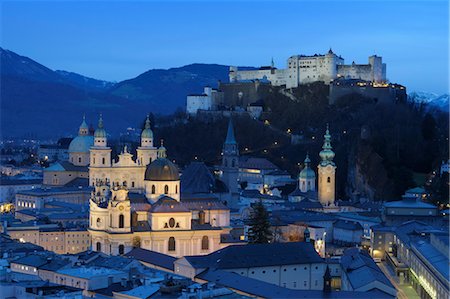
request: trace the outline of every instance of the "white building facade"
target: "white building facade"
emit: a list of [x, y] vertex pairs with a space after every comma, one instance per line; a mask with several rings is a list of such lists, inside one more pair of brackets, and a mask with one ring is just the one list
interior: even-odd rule
[[269, 80], [273, 86], [280, 86], [284, 85], [288, 88], [295, 88], [302, 84], [311, 83], [321, 81], [327, 84], [338, 78], [353, 79], [360, 79], [368, 81], [380, 83], [386, 81], [386, 64], [382, 62], [382, 57], [375, 55], [369, 57], [368, 64], [355, 64], [354, 62], [350, 65], [345, 65], [342, 57], [337, 55], [330, 49], [327, 54], [321, 55], [295, 55], [290, 57], [287, 61], [287, 69], [276, 69], [272, 63], [272, 67], [262, 67], [257, 70], [240, 70], [236, 67], [230, 67], [229, 76], [230, 82], [236, 82], [250, 80]]

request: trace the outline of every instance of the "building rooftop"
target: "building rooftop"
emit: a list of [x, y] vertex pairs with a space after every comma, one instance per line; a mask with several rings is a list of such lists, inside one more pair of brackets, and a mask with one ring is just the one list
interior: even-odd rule
[[22, 195], [35, 196], [52, 196], [64, 194], [85, 193], [90, 194], [91, 190], [92, 192], [92, 187], [80, 187], [76, 186], [78, 187], [53, 187], [37, 188], [29, 190], [21, 191], [20, 191], [16, 193]]
[[129, 252], [124, 256], [126, 256], [134, 258], [140, 261], [173, 271], [174, 267], [173, 263], [175, 262], [176, 258], [175, 258], [171, 256], [160, 253], [153, 251], [147, 250], [140, 248], [134, 248]]
[[346, 274], [350, 283], [355, 290], [361, 287], [369, 284], [373, 282], [377, 281], [395, 290], [394, 286], [391, 283], [374, 261], [366, 252], [361, 251], [357, 248], [352, 248], [344, 251], [344, 255], [341, 257], [341, 265], [343, 270]]
[[147, 299], [148, 298], [154, 294], [159, 291], [160, 288], [159, 285], [143, 285], [136, 288], [130, 289], [132, 290], [124, 291], [123, 291], [119, 293], [130, 297], [137, 298]]
[[279, 265], [306, 264], [309, 263], [323, 263], [324, 261], [317, 253], [311, 243], [301, 242], [289, 242], [287, 243], [257, 244], [237, 245], [232, 245], [219, 250], [204, 256], [185, 256], [185, 258], [194, 268], [208, 268], [227, 269], [253, 267], [261, 267]]
[[239, 168], [253, 169], [270, 170], [276, 170], [279, 168], [275, 165], [270, 161], [264, 158], [253, 157], [245, 156], [240, 156], [239, 159]]
[[60, 274], [87, 279], [90, 279], [95, 277], [102, 276], [116, 275], [125, 274], [125, 272], [120, 271], [113, 269], [106, 268], [100, 267], [72, 267], [74, 268], [61, 269], [57, 271], [56, 272]]
[[62, 171], [81, 172], [87, 172], [89, 171], [88, 166], [76, 166], [71, 163], [67, 161], [60, 161], [53, 164], [44, 170], [45, 171]]
[[333, 227], [336, 228], [347, 230], [353, 230], [351, 231], [361, 230], [362, 232], [363, 228], [359, 222], [356, 222], [344, 220], [337, 220], [336, 222], [335, 220]]
[[263, 298], [344, 298], [348, 299], [357, 298], [375, 298], [379, 299], [386, 298], [396, 298], [387, 294], [376, 290], [365, 292], [340, 291], [338, 292], [334, 291], [330, 292], [307, 290], [295, 290], [282, 287], [272, 284], [240, 275], [235, 273], [216, 269], [208, 269], [197, 275], [196, 278], [206, 281], [212, 282], [225, 287], [242, 292], [248, 295]]
[[38, 185], [42, 184], [42, 179], [12, 179], [1, 177], [0, 180], [0, 184], [1, 186], [18, 185]]

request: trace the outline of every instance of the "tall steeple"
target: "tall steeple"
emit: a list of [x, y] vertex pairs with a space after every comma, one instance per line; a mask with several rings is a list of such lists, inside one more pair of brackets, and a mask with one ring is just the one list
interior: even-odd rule
[[332, 150], [331, 140], [331, 136], [329, 130], [329, 126], [327, 123], [327, 127], [326, 132], [324, 136], [324, 143], [322, 147], [322, 151], [319, 154], [322, 160], [320, 163], [322, 165], [335, 165], [333, 161], [335, 154]]
[[222, 179], [227, 186], [232, 197], [238, 193], [238, 188], [239, 156], [238, 145], [235, 138], [233, 125], [232, 118], [230, 117], [228, 125], [227, 135], [223, 146], [222, 159]]
[[334, 206], [335, 198], [335, 178], [336, 166], [333, 160], [335, 154], [332, 150], [331, 141], [331, 137], [328, 124], [324, 138], [324, 143], [322, 147], [322, 150], [319, 154], [321, 161], [318, 166], [318, 196], [320, 203], [324, 206]]
[[235, 138], [233, 125], [232, 118], [230, 117], [228, 125], [227, 136], [226, 135], [225, 145], [236, 145], [237, 143]]

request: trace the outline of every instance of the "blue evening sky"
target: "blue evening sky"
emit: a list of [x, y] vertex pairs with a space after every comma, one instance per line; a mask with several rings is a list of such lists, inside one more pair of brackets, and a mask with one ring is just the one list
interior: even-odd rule
[[331, 46], [336, 53], [343, 56], [346, 63], [367, 63], [367, 57], [375, 53], [382, 56], [387, 65], [388, 80], [406, 85], [410, 91], [417, 90], [441, 93], [448, 92], [449, 82], [449, 1], [316, 1], [120, 1], [2, 1], [1, 6], [1, 46], [33, 59], [53, 69], [63, 69], [99, 79], [118, 81], [134, 77], [149, 69], [175, 67], [197, 62], [255, 66], [268, 65], [273, 56], [277, 67], [284, 68], [288, 57], [294, 54], [325, 53]]

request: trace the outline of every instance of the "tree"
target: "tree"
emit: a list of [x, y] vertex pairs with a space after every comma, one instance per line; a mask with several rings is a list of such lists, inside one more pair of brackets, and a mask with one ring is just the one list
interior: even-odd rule
[[249, 243], [269, 243], [272, 238], [272, 233], [270, 227], [269, 215], [261, 200], [255, 204], [248, 223], [250, 228], [249, 227], [248, 235]]

